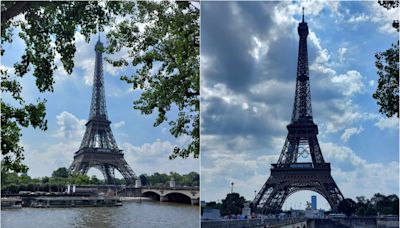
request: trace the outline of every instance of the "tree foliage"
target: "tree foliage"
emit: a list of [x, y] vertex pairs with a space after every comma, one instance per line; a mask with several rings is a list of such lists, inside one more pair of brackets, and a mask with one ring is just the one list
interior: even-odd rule
[[399, 215], [399, 200], [398, 196], [394, 194], [386, 196], [382, 194], [378, 193], [377, 193], [370, 199], [366, 199], [364, 196], [356, 197], [356, 209], [355, 213], [360, 216], [373, 216], [378, 214], [383, 215]]
[[[104, 180], [98, 178], [94, 175], [90, 177], [86, 175], [78, 174], [73, 174], [69, 175], [65, 166], [52, 171], [52, 177], [32, 178], [25, 173], [21, 174], [14, 172], [8, 172], [3, 169], [1, 173], [1, 181], [2, 191], [6, 191], [16, 193], [20, 191], [63, 191], [68, 184], [83, 185], [89, 184], [92, 185], [100, 185], [105, 184]], [[199, 186], [199, 174], [195, 172], [191, 172], [183, 175], [173, 172], [169, 174], [161, 173], [155, 173], [151, 175], [143, 174], [139, 176], [140, 180], [142, 181], [142, 185], [159, 186], [169, 186], [169, 182], [173, 177], [176, 182], [176, 186]], [[114, 183], [118, 185], [126, 184], [125, 180], [116, 178]]]
[[[373, 96], [373, 97], [377, 102], [380, 107], [380, 112], [388, 117], [396, 116], [399, 117], [399, 40], [398, 40], [392, 44], [390, 48], [385, 51], [375, 53], [375, 56], [376, 59], [375, 64], [377, 68], [377, 72], [379, 76], [378, 82], [378, 86]], [[379, 4], [387, 9], [399, 7], [399, 1], [379, 1]], [[392, 25], [399, 33], [399, 21], [395, 20]]]
[[20, 172], [27, 172], [27, 167], [22, 164], [24, 148], [20, 145], [21, 129], [30, 126], [43, 130], [47, 130], [46, 111], [45, 105], [46, 101], [38, 98], [37, 103], [27, 103], [21, 93], [22, 87], [19, 80], [31, 72], [35, 80], [36, 86], [40, 92], [53, 92], [54, 79], [53, 75], [57, 67], [54, 60], [57, 52], [60, 56], [61, 63], [66, 72], [71, 75], [74, 65], [73, 58], [76, 50], [74, 33], [78, 30], [89, 42], [90, 34], [96, 33], [96, 26], [102, 31], [102, 27], [112, 21], [113, 15], [126, 11], [119, 2], [107, 2], [105, 7], [96, 1], [55, 1], [51, 2], [25, 1], [1, 1], [1, 41], [0, 54], [4, 58], [5, 52], [4, 45], [13, 43], [14, 32], [18, 32], [18, 36], [23, 40], [26, 46], [20, 60], [14, 64], [13, 70], [7, 69], [1, 69], [1, 92], [10, 96], [8, 100], [1, 99], [1, 133], [2, 143], [1, 147], [3, 158], [2, 164], [5, 169]]
[[347, 215], [348, 216], [352, 215], [356, 210], [356, 205], [355, 201], [349, 198], [346, 198], [339, 203], [338, 207], [338, 211]]
[[[167, 121], [170, 126], [170, 133], [175, 137], [188, 136], [192, 139], [189, 144], [174, 148], [170, 158], [193, 156], [197, 158], [199, 154], [199, 9], [190, 2], [150, 1], [138, 1], [132, 11], [130, 17], [121, 22], [107, 35], [109, 42], [108, 52], [113, 53], [120, 51], [124, 47], [128, 49], [129, 57], [114, 60], [108, 59], [114, 66], [126, 66], [130, 64], [138, 70], [129, 76], [124, 76], [120, 78], [132, 85], [133, 89], [143, 89], [140, 98], [134, 102], [134, 108], [147, 115], [154, 113], [158, 114], [153, 126], [158, 126]], [[175, 108], [179, 109], [176, 119], [168, 121], [168, 113]]]
[[222, 200], [221, 211], [221, 215], [226, 215], [235, 214], [233, 215], [241, 214], [244, 206], [245, 201], [246, 202], [244, 197], [239, 195], [238, 193], [231, 193], [227, 194], [226, 198]]
[[52, 177], [56, 178], [57, 177], [64, 178], [68, 178], [69, 174], [67, 169], [65, 167], [61, 167], [61, 168], [56, 169], [58, 170], [53, 171], [52, 176]]
[[171, 179], [175, 179], [176, 186], [199, 186], [199, 174], [196, 172], [191, 172], [187, 174], [182, 175], [175, 172], [170, 172], [169, 174], [161, 173], [155, 172], [157, 173], [155, 173], [151, 175], [143, 174], [138, 177], [142, 180], [142, 185], [159, 186], [168, 186]]

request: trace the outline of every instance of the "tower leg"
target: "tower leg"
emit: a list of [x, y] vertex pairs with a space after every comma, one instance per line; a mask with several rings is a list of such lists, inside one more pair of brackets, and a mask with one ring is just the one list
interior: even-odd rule
[[102, 172], [105, 179], [105, 182], [108, 184], [115, 184], [115, 181], [114, 168], [108, 164], [102, 164], [101, 167]]

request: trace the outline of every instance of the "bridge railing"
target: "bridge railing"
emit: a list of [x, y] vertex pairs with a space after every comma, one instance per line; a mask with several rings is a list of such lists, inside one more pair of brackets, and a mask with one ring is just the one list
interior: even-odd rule
[[145, 189], [162, 190], [194, 190], [198, 191], [199, 189], [199, 187], [163, 187], [147, 186], [142, 186], [141, 189]]

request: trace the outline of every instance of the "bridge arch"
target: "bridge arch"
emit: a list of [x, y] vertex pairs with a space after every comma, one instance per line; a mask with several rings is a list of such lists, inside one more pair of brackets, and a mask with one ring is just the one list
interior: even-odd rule
[[185, 193], [175, 192], [170, 192], [164, 196], [167, 200], [167, 201], [171, 202], [175, 202], [182, 203], [191, 204], [192, 200], [191, 196]]
[[147, 191], [142, 192], [142, 196], [145, 197], [147, 197], [157, 201], [160, 201], [161, 195], [158, 193], [154, 191], [149, 190]]

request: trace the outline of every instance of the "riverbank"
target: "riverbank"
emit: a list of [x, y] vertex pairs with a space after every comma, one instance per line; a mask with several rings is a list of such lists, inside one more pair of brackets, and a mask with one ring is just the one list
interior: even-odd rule
[[17, 197], [2, 197], [1, 200], [2, 208], [16, 208], [17, 206], [22, 207], [47, 208], [58, 207], [100, 207], [121, 206], [122, 202], [120, 198], [115, 196], [98, 196], [92, 195], [86, 196], [82, 196], [63, 194], [57, 195], [44, 195], [46, 196], [38, 195], [21, 195]]
[[150, 201], [154, 201], [153, 199], [146, 197], [120, 197], [121, 201], [126, 202], [135, 202]]

